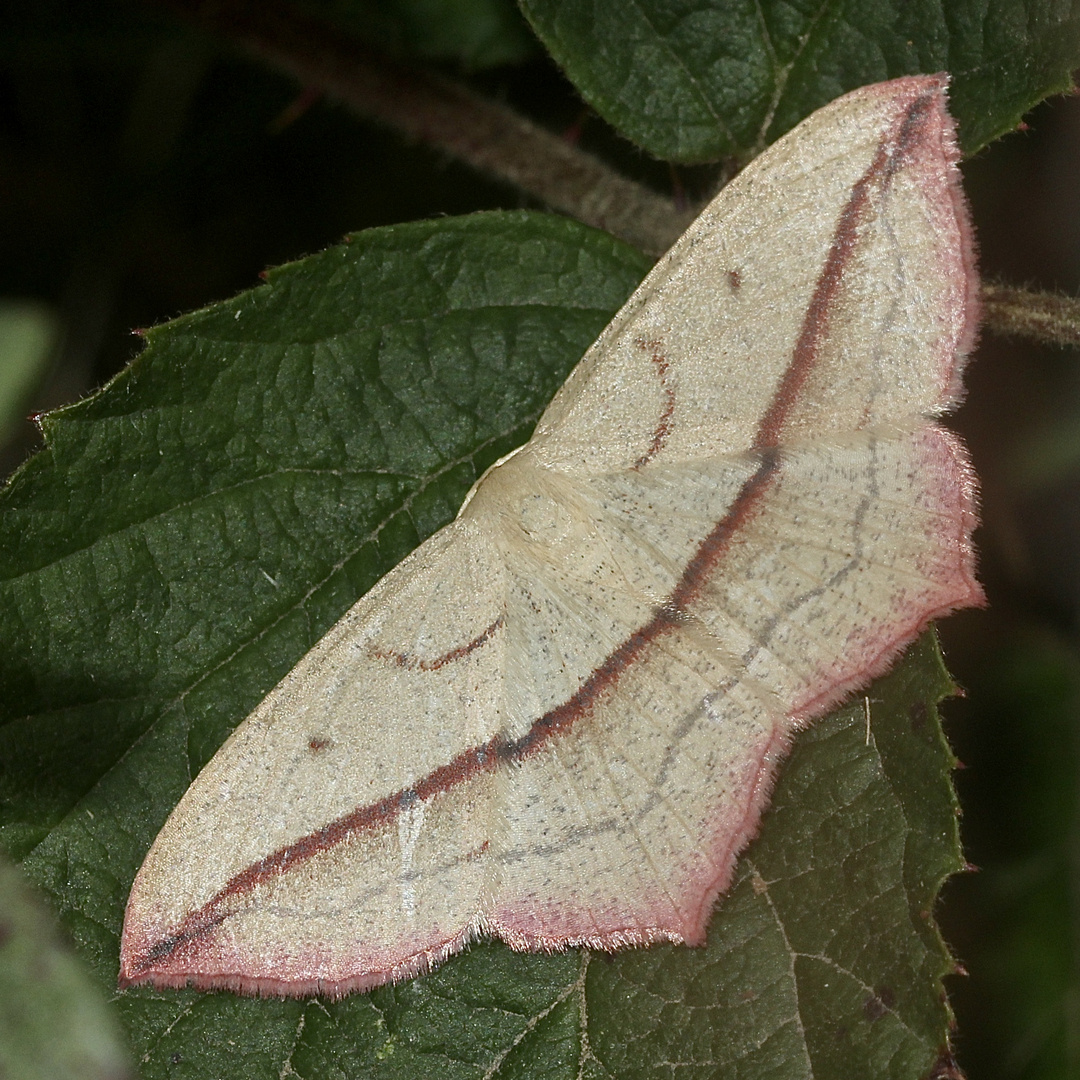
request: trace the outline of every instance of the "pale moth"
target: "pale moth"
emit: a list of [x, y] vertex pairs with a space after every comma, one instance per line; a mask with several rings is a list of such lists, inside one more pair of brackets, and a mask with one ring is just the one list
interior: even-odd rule
[[474, 487], [455, 521], [430, 538], [359, 600], [236, 730], [187, 791], [152, 846], [130, 892], [122, 938], [121, 983], [335, 997], [424, 972], [480, 935], [495, 935], [519, 950], [702, 942], [713, 904], [730, 882], [737, 854], [754, 834], [779, 762], [795, 732], [880, 674], [932, 619], [983, 598], [973, 573], [974, 480], [961, 444], [935, 421], [958, 401], [962, 361], [975, 336], [977, 281], [943, 76], [905, 78], [857, 90], [812, 114], [729, 183], [637, 289], [557, 393], [527, 444], [492, 467]]

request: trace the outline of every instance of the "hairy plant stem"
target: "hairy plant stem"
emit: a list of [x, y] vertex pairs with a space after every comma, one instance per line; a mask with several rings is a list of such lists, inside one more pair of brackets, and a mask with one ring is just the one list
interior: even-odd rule
[[983, 286], [984, 328], [999, 335], [1024, 337], [1046, 343], [1066, 347], [1080, 345], [1080, 298], [1004, 286], [996, 283], [988, 283]]
[[435, 73], [402, 64], [279, 0], [144, 0], [152, 7], [167, 10], [227, 39], [308, 87], [318, 88], [357, 113], [446, 152], [484, 172], [512, 184], [530, 196], [585, 223], [605, 230], [656, 256], [666, 250], [692, 219], [693, 211], [678, 208], [674, 201], [631, 181], [592, 156], [503, 105], [480, 96], [462, 84]]

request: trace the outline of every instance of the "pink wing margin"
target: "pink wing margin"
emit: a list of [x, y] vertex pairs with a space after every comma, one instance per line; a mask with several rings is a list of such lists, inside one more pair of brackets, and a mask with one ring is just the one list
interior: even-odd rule
[[219, 966], [222, 942], [216, 933], [234, 900], [364, 831], [388, 826], [411, 803], [436, 799], [515, 760], [526, 762], [545, 745], [567, 736], [638, 663], [661, 637], [672, 633], [731, 551], [733, 539], [756, 514], [775, 482], [775, 451], [829, 331], [829, 320], [868, 207], [868, 193], [902, 167], [926, 193], [930, 214], [957, 229], [961, 241], [942, 263], [941, 273], [957, 283], [955, 309], [944, 314], [952, 333], [940, 355], [940, 411], [960, 400], [962, 364], [977, 335], [978, 283], [967, 203], [960, 188], [954, 127], [945, 107], [946, 76], [900, 78], [849, 94], [887, 102], [895, 118], [869, 168], [850, 193], [786, 373], [759, 424], [754, 449], [762, 455], [763, 467], [746, 482], [728, 511], [701, 544], [667, 604], [590, 675], [576, 695], [535, 722], [528, 734], [512, 742], [499, 737], [465, 751], [411, 788], [360, 808], [243, 871], [166, 937], [150, 937], [129, 906], [122, 940], [120, 985], [224, 987], [245, 992], [296, 996], [316, 992], [336, 997], [421, 973], [459, 949], [481, 928], [499, 935], [517, 949], [552, 949], [580, 943], [607, 949], [664, 939], [700, 944], [716, 897], [729, 886], [738, 854], [756, 833], [792, 730], [823, 714], [888, 669], [899, 653], [935, 619], [959, 608], [981, 605], [985, 600], [975, 576], [971, 535], [977, 523], [975, 479], [960, 441], [929, 422], [917, 440], [920, 469], [933, 478], [932, 497], [949, 534], [936, 542], [924, 571], [936, 587], [885, 623], [854, 631], [844, 662], [820, 673], [812, 692], [793, 704], [789, 724], [777, 727], [753, 749], [742, 779], [745, 812], [737, 822], [719, 822], [710, 859], [688, 870], [680, 891], [692, 901], [677, 922], [664, 915], [657, 901], [657, 918], [647, 925], [612, 922], [583, 932], [567, 909], [530, 912], [514, 904], [501, 904], [478, 924], [402, 943], [373, 968], [339, 977], [317, 975], [318, 957], [300, 958], [301, 971], [284, 977]]

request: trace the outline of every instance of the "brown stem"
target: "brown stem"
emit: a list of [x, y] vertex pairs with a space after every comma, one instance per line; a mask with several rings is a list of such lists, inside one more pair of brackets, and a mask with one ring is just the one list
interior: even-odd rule
[[1008, 287], [991, 283], [983, 285], [984, 328], [999, 335], [1027, 337], [1042, 342], [1066, 347], [1080, 345], [1080, 298]]
[[304, 85], [317, 87], [358, 113], [444, 151], [482, 171], [513, 184], [531, 196], [583, 222], [605, 230], [654, 255], [664, 252], [685, 228], [694, 214], [678, 208], [672, 201], [618, 174], [604, 163], [495, 101], [487, 100], [454, 80], [400, 64], [279, 0], [143, 0], [223, 36]]

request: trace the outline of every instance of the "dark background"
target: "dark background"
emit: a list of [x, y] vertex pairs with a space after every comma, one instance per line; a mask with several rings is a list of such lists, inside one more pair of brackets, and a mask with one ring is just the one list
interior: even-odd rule
[[[26, 413], [55, 408], [100, 387], [138, 352], [137, 327], [145, 327], [256, 285], [261, 270], [335, 243], [348, 231], [389, 223], [529, 203], [516, 190], [348, 113], [209, 39], [129, 5], [49, 3], [0, 13], [0, 297], [43, 300], [58, 334], [46, 371], [25, 402]], [[958, 774], [968, 858], [982, 870], [948, 884], [939, 913], [946, 936], [971, 977], [951, 979], [959, 1057], [973, 1080], [1051, 1076], [1063, 1045], [1080, 1040], [1080, 824], [1077, 817], [1077, 701], [1076, 622], [1080, 593], [1080, 394], [1075, 352], [986, 336], [968, 372], [968, 399], [954, 421], [968, 440], [983, 483], [982, 574], [992, 607], [954, 617], [940, 628], [948, 660], [967, 696], [946, 705], [947, 728], [966, 769]], [[965, 164], [985, 275], [1011, 284], [1080, 292], [1080, 98], [1047, 101], [1030, 115], [1027, 129], [1003, 139]], [[514, 105], [556, 132], [571, 132], [621, 169], [663, 188], [701, 186], [703, 173], [673, 173], [621, 142], [586, 108], [538, 47], [517, 63], [470, 76], [476, 89]], [[29, 421], [15, 427], [0, 455], [0, 471], [5, 476], [37, 446], [36, 428]]]

